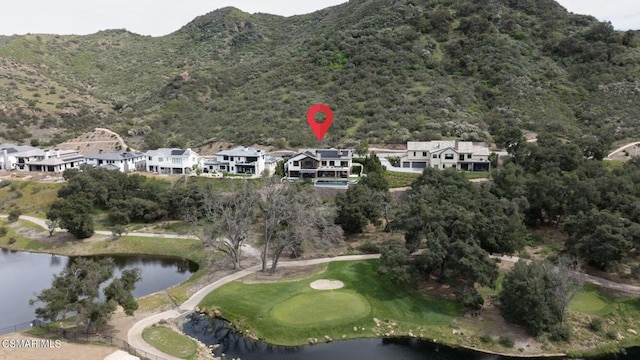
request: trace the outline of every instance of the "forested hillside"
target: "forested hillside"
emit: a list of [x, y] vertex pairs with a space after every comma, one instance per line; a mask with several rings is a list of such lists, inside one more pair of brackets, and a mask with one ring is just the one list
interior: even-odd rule
[[250, 14], [228, 7], [199, 17], [172, 34], [162, 37], [139, 36], [124, 30], [109, 30], [86, 36], [35, 35], [0, 37], [0, 135], [6, 140], [55, 142], [95, 126], [110, 127], [141, 147], [194, 146], [213, 141], [297, 147], [317, 143], [305, 122], [308, 107], [321, 101], [334, 109], [335, 121], [324, 141], [329, 145], [350, 145], [359, 139], [390, 143], [446, 137], [486, 140], [508, 125], [535, 131], [547, 130], [571, 140], [592, 134], [605, 145], [618, 138], [640, 135], [640, 37], [637, 31], [619, 32], [589, 16], [571, 14], [552, 0], [354, 0], [307, 15], [286, 18], [263, 14]]

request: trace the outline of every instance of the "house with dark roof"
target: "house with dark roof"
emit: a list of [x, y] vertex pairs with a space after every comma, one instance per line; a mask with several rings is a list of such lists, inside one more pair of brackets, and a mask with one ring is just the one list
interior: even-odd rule
[[145, 153], [146, 171], [153, 173], [171, 175], [178, 175], [189, 174], [199, 167], [199, 158], [198, 154], [190, 149], [164, 148], [152, 150]]
[[337, 179], [348, 179], [351, 174], [352, 161], [353, 155], [352, 150], [338, 149], [303, 149], [289, 159], [285, 164], [285, 173], [289, 180], [320, 179], [326, 180]]
[[86, 160], [86, 164], [98, 167], [103, 167], [112, 170], [117, 170], [126, 173], [143, 170], [145, 169], [146, 162], [145, 161], [146, 157], [144, 153], [138, 152], [111, 152], [105, 153], [101, 151], [98, 153], [85, 155]]
[[17, 159], [15, 154], [29, 151], [38, 150], [38, 148], [26, 145], [0, 144], [0, 154], [1, 152], [0, 161], [0, 170], [16, 170]]

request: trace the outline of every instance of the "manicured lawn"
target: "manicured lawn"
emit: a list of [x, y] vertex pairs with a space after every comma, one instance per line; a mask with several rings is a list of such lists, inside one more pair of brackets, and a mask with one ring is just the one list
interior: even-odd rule
[[145, 341], [161, 351], [176, 357], [184, 359], [195, 359], [195, 355], [197, 351], [197, 345], [195, 341], [164, 326], [153, 326], [143, 330], [143, 334], [142, 335]]
[[574, 311], [594, 315], [600, 315], [600, 316], [608, 314], [615, 310], [615, 304], [616, 300], [608, 297], [598, 291], [598, 290], [595, 286], [587, 285], [581, 293], [577, 294], [568, 307]]
[[[262, 339], [274, 344], [295, 345], [307, 343], [309, 338], [322, 338], [327, 335], [337, 340], [344, 335], [348, 338], [380, 336], [386, 332], [395, 331], [395, 335], [406, 334], [410, 329], [415, 334], [424, 333], [425, 337], [451, 338], [451, 330], [449, 326], [460, 311], [455, 302], [435, 297], [420, 296], [397, 288], [377, 275], [378, 260], [351, 262], [335, 262], [328, 265], [326, 271], [298, 281], [256, 284], [230, 283], [212, 292], [200, 303], [200, 307], [219, 308], [224, 316], [242, 329], [250, 331]], [[309, 285], [312, 281], [323, 278], [339, 280], [346, 285], [341, 289], [330, 291], [313, 290]], [[374, 318], [395, 323], [390, 329], [386, 324], [377, 329]]]
[[488, 172], [464, 172], [465, 177], [470, 180], [473, 179], [479, 179], [486, 178], [490, 178], [490, 173]]

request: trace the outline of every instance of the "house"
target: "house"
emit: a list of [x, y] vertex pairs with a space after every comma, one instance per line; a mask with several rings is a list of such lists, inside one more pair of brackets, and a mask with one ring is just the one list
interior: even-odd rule
[[199, 165], [199, 155], [190, 149], [164, 148], [155, 150], [152, 150], [145, 153], [146, 163], [146, 171], [153, 173], [171, 175], [177, 175], [188, 174], [195, 170]]
[[480, 172], [485, 172], [490, 170], [489, 151], [488, 147], [484, 146], [476, 145], [472, 142], [466, 141], [451, 140], [451, 141], [407, 142], [407, 154], [400, 158], [401, 167], [406, 168], [422, 169], [429, 167], [438, 169], [453, 168], [463, 171]]
[[203, 172], [210, 173], [218, 172], [234, 174], [257, 175], [261, 175], [266, 169], [271, 175], [275, 170], [275, 161], [271, 158], [267, 156], [265, 151], [249, 147], [239, 146], [234, 148], [216, 153], [214, 158], [208, 159], [203, 162]]
[[12, 155], [15, 159], [15, 170], [25, 171], [61, 172], [69, 168], [77, 168], [86, 162], [83, 156], [79, 154], [77, 150], [53, 150], [33, 149], [14, 153]]
[[288, 159], [285, 165], [285, 174], [290, 180], [313, 179], [348, 179], [351, 174], [352, 160], [353, 157], [352, 150], [337, 149], [305, 149]]
[[144, 153], [138, 152], [114, 152], [104, 153], [101, 149], [99, 153], [85, 155], [86, 163], [93, 166], [106, 168], [120, 171], [126, 173], [145, 169], [145, 161], [146, 157]]
[[16, 170], [17, 159], [15, 156], [16, 153], [26, 152], [34, 150], [38, 150], [38, 148], [30, 146], [24, 145], [0, 144], [0, 151], [2, 155], [0, 157], [0, 170]]
[[[86, 163], [85, 157], [74, 150], [56, 150], [54, 154], [49, 155], [49, 150], [44, 150], [45, 153], [43, 157], [35, 160], [30, 160], [26, 165], [27, 170], [31, 172], [50, 172], [61, 173], [68, 169], [79, 169], [81, 165]], [[18, 158], [19, 162], [20, 158]]]

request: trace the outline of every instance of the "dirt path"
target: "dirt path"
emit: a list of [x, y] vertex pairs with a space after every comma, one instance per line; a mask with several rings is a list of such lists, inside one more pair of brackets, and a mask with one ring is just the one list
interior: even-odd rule
[[622, 151], [630, 147], [636, 146], [636, 145], [640, 144], [640, 142], [633, 142], [626, 144], [616, 149], [607, 155], [607, 158], [611, 158], [612, 157], [617, 153]]

